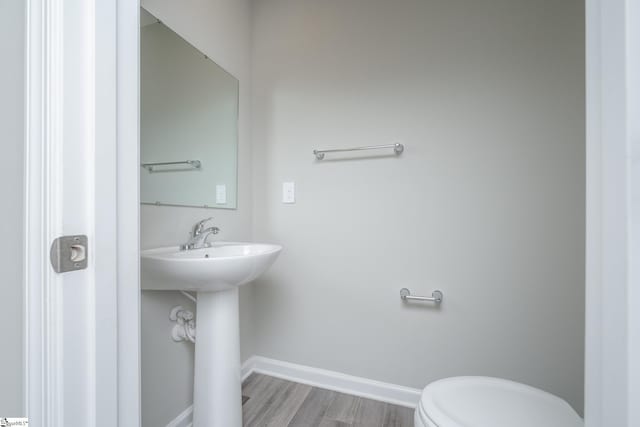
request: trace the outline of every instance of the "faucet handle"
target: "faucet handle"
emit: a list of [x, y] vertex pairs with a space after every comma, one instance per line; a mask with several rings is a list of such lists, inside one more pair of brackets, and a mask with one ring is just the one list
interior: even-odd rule
[[203, 230], [205, 224], [209, 221], [213, 220], [213, 217], [209, 217], [200, 221], [194, 225], [193, 230], [192, 236], [194, 237], [201, 233]]

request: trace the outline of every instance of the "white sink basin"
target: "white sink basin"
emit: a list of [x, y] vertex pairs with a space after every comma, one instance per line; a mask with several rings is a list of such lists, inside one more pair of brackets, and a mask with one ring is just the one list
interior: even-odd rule
[[197, 291], [197, 299], [193, 419], [193, 427], [242, 427], [242, 410], [238, 300], [239, 286], [251, 282], [267, 270], [278, 256], [282, 249], [280, 245], [254, 243], [216, 242], [209, 248], [181, 251], [175, 246], [141, 251], [142, 290], [152, 290]]
[[181, 251], [176, 246], [145, 250], [141, 252], [142, 290], [175, 290], [205, 292], [215, 292], [230, 289], [253, 281], [271, 266], [282, 250], [281, 246], [272, 244], [229, 242], [216, 242], [209, 248]]

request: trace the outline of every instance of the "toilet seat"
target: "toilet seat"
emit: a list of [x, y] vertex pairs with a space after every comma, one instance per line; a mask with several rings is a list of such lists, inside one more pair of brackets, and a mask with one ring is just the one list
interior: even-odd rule
[[559, 427], [583, 427], [584, 423], [568, 403], [556, 396], [533, 387], [507, 380], [487, 377], [455, 377], [433, 382], [425, 388], [415, 414], [415, 423], [416, 427]]

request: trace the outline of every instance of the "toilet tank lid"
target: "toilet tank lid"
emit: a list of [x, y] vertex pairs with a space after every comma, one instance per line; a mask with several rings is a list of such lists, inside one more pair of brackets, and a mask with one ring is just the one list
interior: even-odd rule
[[488, 377], [455, 377], [437, 381], [428, 385], [423, 392], [420, 404], [425, 414], [439, 427], [515, 427], [583, 427], [583, 421], [567, 402], [556, 396], [533, 387], [507, 380]]

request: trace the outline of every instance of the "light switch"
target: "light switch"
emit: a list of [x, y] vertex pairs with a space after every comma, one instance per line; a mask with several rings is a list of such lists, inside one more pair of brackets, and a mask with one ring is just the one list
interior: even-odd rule
[[282, 202], [290, 204], [295, 203], [295, 183], [293, 182], [284, 182], [282, 186]]
[[227, 202], [226, 189], [226, 185], [222, 184], [218, 184], [220, 185], [216, 185], [216, 203], [219, 204], [226, 204]]

